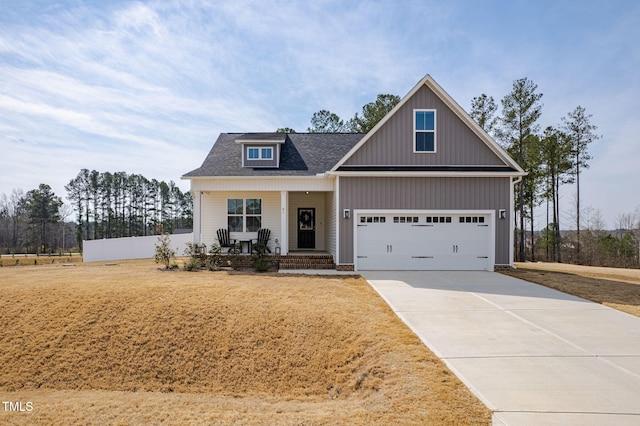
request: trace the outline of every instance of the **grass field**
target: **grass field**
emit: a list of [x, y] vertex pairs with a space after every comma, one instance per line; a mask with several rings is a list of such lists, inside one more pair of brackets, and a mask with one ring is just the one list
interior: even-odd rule
[[516, 263], [517, 269], [501, 271], [505, 274], [536, 283], [587, 299], [624, 312], [640, 317], [640, 270], [635, 269], [610, 268], [540, 262], [542, 263]]
[[46, 265], [57, 264], [82, 263], [82, 256], [78, 254], [69, 255], [68, 253], [62, 256], [54, 255], [49, 256], [45, 255], [39, 255], [41, 256], [20, 254], [12, 255], [0, 255], [0, 267], [23, 266]]
[[0, 268], [0, 400], [32, 404], [29, 412], [0, 411], [0, 424], [291, 424], [491, 424], [491, 413], [394, 314], [361, 277], [321, 277], [261, 275], [226, 272], [164, 272], [151, 261], [129, 261], [110, 266], [99, 263], [72, 266], [53, 265]]

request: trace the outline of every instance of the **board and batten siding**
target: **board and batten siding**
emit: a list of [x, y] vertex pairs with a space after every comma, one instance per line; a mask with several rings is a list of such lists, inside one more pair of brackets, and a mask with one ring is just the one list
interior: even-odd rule
[[[254, 198], [258, 198], [262, 199], [262, 227], [270, 229], [271, 233], [270, 239], [268, 244], [272, 251], [276, 240], [281, 238], [280, 211], [280, 192], [274, 192], [224, 191], [222, 192], [206, 192], [202, 194], [202, 204], [201, 208], [203, 215], [201, 221], [202, 242], [208, 246], [218, 243], [217, 238], [217, 230], [223, 228], [227, 228], [227, 200], [231, 198], [241, 199]], [[230, 237], [238, 239], [257, 239], [257, 232], [238, 233], [234, 232]]]
[[[428, 87], [423, 86], [352, 156], [345, 162], [344, 166], [353, 166], [362, 165], [371, 166], [376, 165], [380, 166], [457, 165], [477, 166], [482, 165], [504, 165], [503, 161], [493, 153], [477, 135]], [[414, 153], [413, 141], [414, 131], [413, 113], [414, 109], [436, 109], [436, 153]]]
[[[496, 234], [495, 261], [497, 265], [509, 264], [509, 237], [511, 217], [510, 212], [510, 177], [465, 178], [461, 177], [348, 177], [342, 176], [339, 181], [339, 201], [338, 210], [370, 209], [399, 210], [405, 209], [418, 210], [495, 210], [498, 218], [498, 210], [505, 209], [508, 216], [504, 219], [496, 219], [495, 230]], [[353, 264], [354, 241], [353, 228], [353, 213], [350, 219], [340, 218], [340, 235], [339, 264]]]

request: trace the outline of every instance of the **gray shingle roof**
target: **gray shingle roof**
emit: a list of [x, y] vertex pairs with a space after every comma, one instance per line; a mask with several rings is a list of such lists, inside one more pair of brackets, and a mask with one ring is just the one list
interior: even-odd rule
[[242, 145], [235, 141], [262, 138], [274, 140], [283, 135], [277, 133], [265, 134], [245, 133], [221, 133], [200, 168], [187, 173], [183, 177], [254, 176], [311, 176], [328, 171], [341, 159], [361, 140], [364, 134], [346, 133], [297, 133], [287, 134], [285, 142], [281, 147], [280, 169], [271, 169], [242, 167]]

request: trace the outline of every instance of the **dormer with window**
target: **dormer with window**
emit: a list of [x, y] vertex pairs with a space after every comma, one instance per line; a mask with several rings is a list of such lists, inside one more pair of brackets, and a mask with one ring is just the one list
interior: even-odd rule
[[245, 134], [235, 140], [236, 143], [242, 145], [242, 167], [253, 168], [279, 168], [281, 147], [285, 142], [287, 135], [280, 133], [274, 133], [270, 134]]

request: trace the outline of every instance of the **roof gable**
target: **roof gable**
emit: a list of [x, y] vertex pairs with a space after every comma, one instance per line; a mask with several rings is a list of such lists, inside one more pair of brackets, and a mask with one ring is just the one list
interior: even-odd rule
[[[405, 166], [411, 168], [422, 167], [426, 169], [430, 167], [438, 168], [454, 166], [483, 167], [493, 168], [501, 167], [505, 170], [521, 174], [522, 170], [509, 156], [428, 74], [356, 145], [337, 163], [333, 170], [352, 170], [362, 166], [369, 169], [373, 166], [396, 167]], [[415, 109], [436, 109], [436, 153], [415, 153], [413, 147], [413, 117]]]

